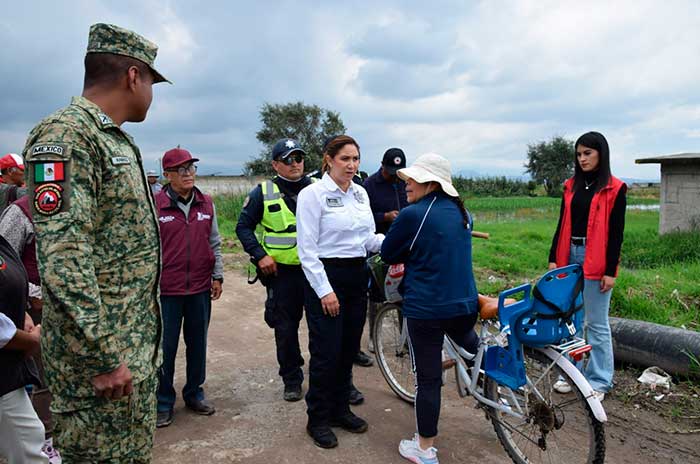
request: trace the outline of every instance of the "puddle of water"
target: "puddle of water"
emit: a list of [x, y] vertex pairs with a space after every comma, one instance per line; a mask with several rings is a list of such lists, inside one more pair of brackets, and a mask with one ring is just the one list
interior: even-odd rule
[[655, 211], [661, 210], [660, 209], [660, 205], [658, 204], [638, 204], [636, 205], [627, 205], [627, 209], [630, 210]]

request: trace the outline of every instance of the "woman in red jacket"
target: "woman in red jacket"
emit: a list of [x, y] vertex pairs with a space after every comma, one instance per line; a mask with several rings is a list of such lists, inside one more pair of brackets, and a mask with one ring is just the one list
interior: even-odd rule
[[[584, 279], [583, 297], [585, 316], [584, 328], [586, 339], [592, 346], [589, 360], [582, 371], [601, 402], [613, 384], [614, 362], [610, 327], [608, 317], [611, 295], [616, 280], [624, 229], [624, 220], [626, 205], [626, 184], [611, 174], [608, 143], [603, 135], [597, 132], [587, 132], [575, 142], [575, 175], [565, 182], [558, 226], [552, 242], [549, 258], [549, 269], [576, 263], [583, 265]], [[572, 388], [561, 379], [554, 387], [559, 393], [568, 393]]]

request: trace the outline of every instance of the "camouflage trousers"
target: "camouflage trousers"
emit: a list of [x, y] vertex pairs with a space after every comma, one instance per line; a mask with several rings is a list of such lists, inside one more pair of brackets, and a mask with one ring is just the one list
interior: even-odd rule
[[53, 413], [54, 429], [53, 435], [54, 446], [61, 452], [63, 464], [102, 463], [151, 463], [151, 458], [156, 418], [156, 402], [157, 376], [155, 372], [152, 376], [136, 385], [132, 394], [128, 397], [113, 401], [95, 398], [93, 406], [65, 413]]

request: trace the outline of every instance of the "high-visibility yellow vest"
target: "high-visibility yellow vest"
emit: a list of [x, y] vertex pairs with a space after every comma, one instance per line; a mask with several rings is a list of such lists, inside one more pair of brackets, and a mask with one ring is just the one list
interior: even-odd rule
[[292, 265], [300, 264], [297, 251], [296, 217], [287, 206], [278, 187], [271, 179], [261, 184], [264, 210], [261, 225], [263, 229], [261, 240], [262, 247], [277, 263]]

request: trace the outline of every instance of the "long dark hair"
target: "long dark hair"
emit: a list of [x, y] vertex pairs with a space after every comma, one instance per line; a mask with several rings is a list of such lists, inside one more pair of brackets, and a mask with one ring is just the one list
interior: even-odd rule
[[352, 137], [345, 135], [336, 135], [338, 136], [333, 136], [326, 140], [323, 147], [323, 156], [321, 172], [324, 173], [330, 169], [327, 160], [326, 155], [331, 158], [334, 158], [341, 149], [346, 145], [351, 144], [355, 146], [360, 154], [360, 146]]
[[462, 215], [463, 219], [463, 225], [465, 229], [469, 229], [469, 215], [464, 204], [464, 202], [461, 197], [457, 196], [459, 197], [450, 197], [450, 198], [458, 207]]
[[456, 204], [462, 215], [464, 228], [467, 229], [469, 226], [469, 219], [470, 217], [464, 205], [464, 202], [460, 196], [455, 197], [451, 196], [444, 192], [440, 183], [436, 182], [438, 188], [437, 192], [438, 191], [442, 193], [449, 198], [452, 202]]
[[611, 176], [609, 146], [605, 137], [599, 132], [592, 131], [581, 135], [575, 143], [574, 148], [575, 167], [574, 180], [574, 191], [578, 191], [585, 183], [583, 171], [580, 166], [577, 155], [577, 147], [582, 146], [596, 150], [599, 154], [598, 175], [598, 179], [595, 186], [595, 191], [598, 191], [607, 185]]

